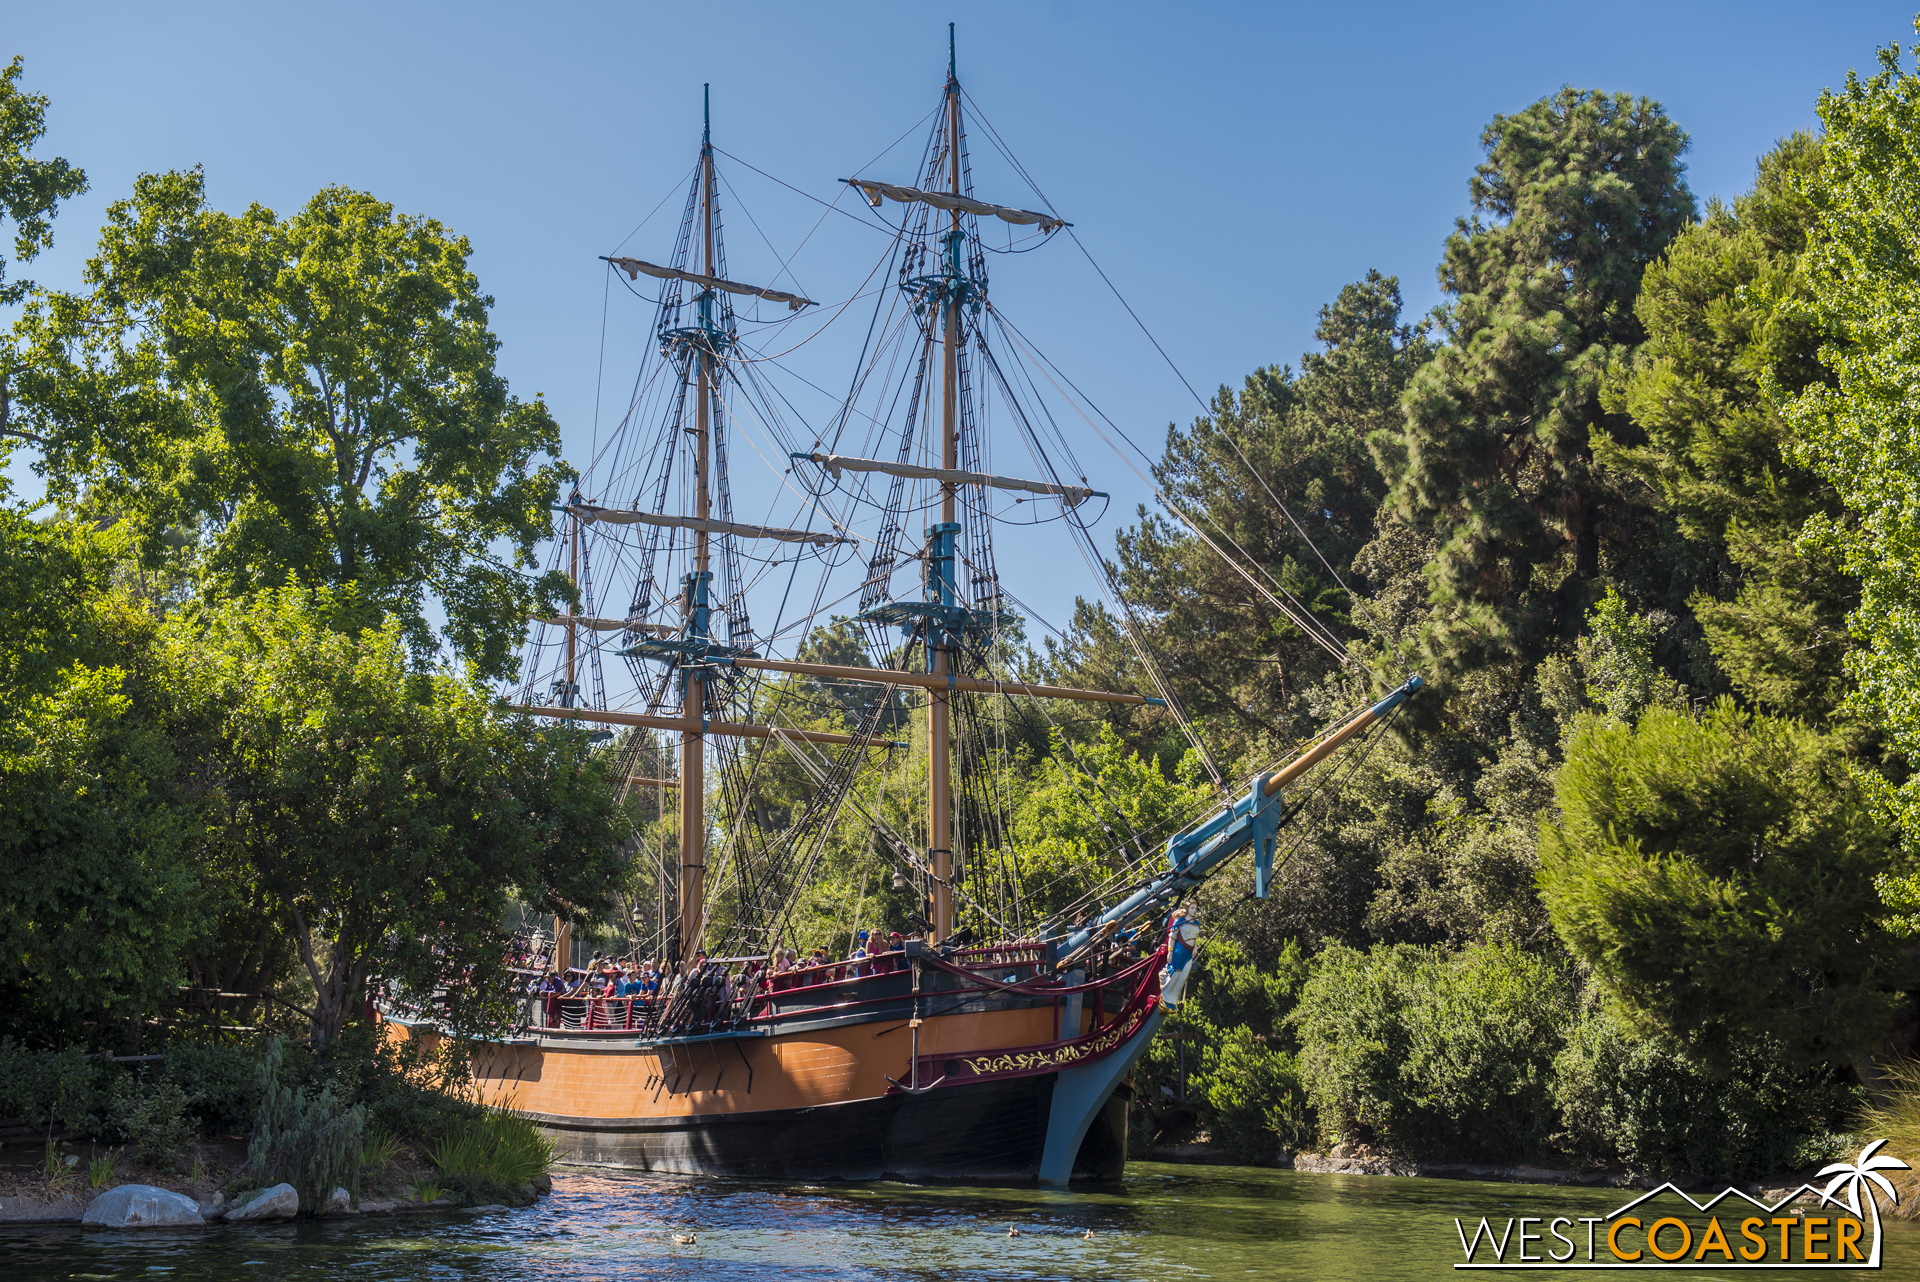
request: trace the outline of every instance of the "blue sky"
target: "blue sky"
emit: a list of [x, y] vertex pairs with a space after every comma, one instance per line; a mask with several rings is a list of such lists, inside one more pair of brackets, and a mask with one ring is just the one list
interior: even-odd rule
[[[1078, 3], [609, 5], [359, 4], [22, 5], [0, 9], [0, 56], [26, 55], [26, 85], [53, 98], [44, 149], [85, 167], [93, 187], [61, 214], [56, 248], [27, 269], [43, 285], [74, 286], [104, 209], [140, 172], [204, 164], [213, 201], [234, 210], [256, 201], [288, 214], [324, 184], [350, 184], [470, 236], [514, 391], [544, 394], [565, 429], [569, 459], [583, 463], [607, 430], [645, 341], [643, 308], [609, 288], [600, 253], [665, 258], [698, 136], [701, 83], [713, 83], [715, 141], [730, 154], [826, 201], [850, 172], [910, 183], [921, 134], [880, 155], [935, 104], [944, 73], [946, 22], [959, 22], [960, 75], [969, 93], [1201, 394], [1310, 347], [1318, 307], [1371, 267], [1400, 276], [1412, 313], [1440, 302], [1433, 267], [1465, 199], [1483, 125], [1567, 84], [1654, 96], [1692, 136], [1688, 177], [1700, 198], [1743, 190], [1756, 156], [1781, 134], [1814, 125], [1817, 93], [1872, 65], [1877, 44], [1911, 39], [1912, 3], [1399, 5]], [[1132, 436], [1155, 451], [1169, 420], [1188, 420], [1198, 407], [1070, 242], [993, 263], [996, 302]], [[810, 297], [843, 300], [859, 286], [881, 248], [874, 233], [725, 159], [732, 275], [764, 280], [786, 256]], [[1001, 571], [1017, 596], [1057, 622], [1092, 585], [1078, 559], [1043, 536], [1023, 535], [1002, 550]], [[1091, 442], [1078, 456], [1117, 499], [1100, 532], [1102, 546], [1148, 492]], [[795, 372], [830, 387], [846, 380], [851, 350], [832, 332], [794, 359]], [[976, 137], [976, 192], [1024, 206], [1032, 197]], [[21, 455], [10, 468], [18, 492], [37, 490]], [[668, 207], [629, 237], [664, 196]]]

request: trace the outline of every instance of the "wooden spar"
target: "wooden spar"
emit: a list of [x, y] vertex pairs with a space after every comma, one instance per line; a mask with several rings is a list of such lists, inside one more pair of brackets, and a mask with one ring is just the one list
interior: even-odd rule
[[1296, 759], [1268, 778], [1264, 786], [1264, 795], [1273, 796], [1292, 784], [1359, 732], [1378, 721], [1382, 715], [1369, 706]]
[[[950, 695], [946, 686], [953, 664], [951, 649], [942, 645], [932, 653], [931, 675], [939, 684], [932, 686], [929, 714], [929, 864], [933, 900], [929, 936], [936, 945], [952, 932], [952, 903]], [[957, 365], [959, 330], [958, 262], [963, 216], [957, 207], [951, 211], [949, 258], [950, 285], [944, 308], [941, 467], [948, 472], [957, 471]], [[961, 179], [959, 158], [960, 96], [952, 58], [950, 30], [950, 72], [947, 86], [949, 179], [951, 192], [959, 196]], [[950, 482], [941, 483], [941, 521], [951, 524], [956, 520], [956, 486]]]
[[1008, 682], [948, 675], [924, 674], [884, 669], [735, 657], [729, 662], [736, 667], [849, 680], [873, 685], [910, 686], [940, 691], [955, 690], [972, 692], [1140, 705], [1164, 702], [1138, 694], [1088, 690], [1017, 682]]
[[628, 776], [625, 781], [629, 784], [642, 785], [654, 785], [660, 787], [679, 787], [679, 781], [675, 779], [645, 776]]
[[[704, 867], [705, 863], [704, 754], [705, 678], [696, 666], [683, 673], [680, 814], [679, 927], [675, 960], [689, 959], [700, 949], [704, 930]], [[694, 462], [696, 517], [710, 520], [710, 403], [712, 374], [710, 326], [703, 326], [703, 341], [697, 348], [698, 379]], [[710, 136], [710, 111], [703, 101], [703, 141], [701, 161], [703, 272], [709, 276], [715, 275], [715, 247], [713, 222], [714, 174]], [[695, 577], [685, 598], [686, 621], [682, 636], [705, 643], [704, 611], [696, 601], [705, 593], [709, 568], [709, 534], [703, 529], [695, 532]], [[712, 291], [708, 290], [700, 312], [703, 322], [710, 318]]]
[[[701, 721], [603, 710], [575, 709], [553, 706], [509, 705], [509, 710], [534, 715], [604, 724], [629, 726], [681, 732], [683, 736], [697, 737], [703, 734], [765, 739], [792, 739], [806, 742], [835, 745], [861, 744], [873, 747], [905, 747], [904, 743], [877, 739], [869, 740], [845, 734], [795, 729], [770, 725], [709, 721], [703, 727]], [[675, 785], [682, 787], [683, 794], [694, 791], [692, 782], [684, 778]]]

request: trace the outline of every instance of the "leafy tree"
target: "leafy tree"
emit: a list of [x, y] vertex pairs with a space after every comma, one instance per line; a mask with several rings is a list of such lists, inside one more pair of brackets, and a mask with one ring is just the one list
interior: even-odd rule
[[[1335, 662], [1263, 593], [1289, 600], [1338, 635], [1349, 637], [1352, 603], [1319, 556], [1343, 579], [1351, 576], [1353, 555], [1374, 537], [1375, 515], [1385, 486], [1365, 444], [1369, 435], [1395, 419], [1400, 393], [1431, 352], [1422, 331], [1402, 323], [1398, 279], [1371, 272], [1322, 309], [1316, 334], [1326, 350], [1303, 355], [1301, 372], [1271, 366], [1251, 374], [1238, 396], [1223, 386], [1210, 413], [1183, 431], [1172, 427], [1153, 477], [1163, 493], [1198, 524], [1201, 534], [1166, 516], [1146, 516], [1116, 541], [1120, 579], [1126, 595], [1156, 621], [1169, 674], [1199, 715], [1211, 716], [1235, 731], [1287, 742], [1296, 734], [1300, 696]], [[1248, 566], [1259, 587], [1233, 568]], [[1301, 522], [1309, 544], [1288, 518]]]
[[1103, 725], [1094, 741], [1072, 745], [1056, 730], [1053, 754], [1037, 763], [1030, 779], [1009, 781], [1014, 799], [1006, 836], [1032, 916], [1087, 909], [1104, 890], [1111, 897], [1125, 871], [1154, 857], [1167, 838], [1187, 823], [1208, 792], [1196, 781], [1197, 761], [1190, 758], [1178, 781], [1167, 778], [1154, 762], [1128, 751], [1112, 727]]
[[1470, 187], [1475, 216], [1450, 236], [1438, 276], [1451, 301], [1436, 314], [1446, 343], [1415, 377], [1405, 396], [1405, 425], [1370, 438], [1392, 487], [1390, 501], [1406, 519], [1433, 530], [1441, 546], [1427, 570], [1434, 610], [1423, 644], [1443, 678], [1510, 656], [1532, 663], [1555, 641], [1575, 634], [1601, 571], [1601, 541], [1619, 507], [1608, 483], [1593, 467], [1593, 433], [1606, 419], [1599, 395], [1604, 368], [1642, 341], [1633, 305], [1643, 272], [1691, 218], [1694, 203], [1681, 177], [1686, 135], [1650, 100], [1567, 88], [1513, 116], [1497, 116], [1481, 137], [1487, 156]]
[[519, 403], [494, 368], [498, 341], [487, 327], [488, 299], [467, 267], [470, 245], [431, 219], [409, 217], [363, 193], [328, 187], [287, 220], [256, 204], [236, 217], [208, 207], [199, 171], [141, 176], [131, 197], [115, 203], [87, 271], [90, 293], [52, 293], [30, 304], [21, 323], [15, 413], [44, 442], [41, 468], [55, 497], [128, 522], [151, 559], [177, 526], [198, 534], [197, 583], [209, 600], [291, 583], [309, 589], [353, 584], [370, 620], [384, 610], [400, 618], [417, 656], [434, 652], [427, 596], [443, 605], [453, 650], [487, 676], [506, 675], [529, 613], [550, 611], [569, 590], [557, 572], [534, 578], [533, 543], [546, 535], [562, 469], [534, 457], [557, 452], [557, 428], [541, 402]]
[[[1795, 314], [1827, 341], [1818, 354], [1834, 377], [1809, 384], [1786, 411], [1799, 436], [1796, 459], [1831, 485], [1852, 519], [1817, 511], [1808, 522], [1807, 542], [1816, 552], [1836, 556], [1861, 588], [1849, 625], [1862, 646], [1846, 656], [1846, 668], [1858, 685], [1854, 708], [1878, 726], [1909, 763], [1920, 758], [1920, 494], [1920, 445], [1914, 440], [1911, 390], [1920, 372], [1920, 216], [1909, 195], [1920, 174], [1913, 141], [1920, 136], [1920, 76], [1901, 71], [1899, 46], [1881, 49], [1879, 74], [1864, 79], [1851, 73], [1843, 90], [1823, 93], [1818, 107], [1825, 130], [1821, 164], [1803, 183], [1816, 219], [1802, 263], [1807, 298]], [[1909, 781], [1899, 799], [1908, 833], [1920, 830], [1916, 785]]]
[[153, 621], [136, 603], [111, 590], [112, 554], [104, 539], [83, 527], [35, 523], [0, 508], [0, 723], [0, 982], [10, 1028], [35, 1040], [125, 1043], [137, 1039], [139, 1021], [174, 996], [180, 953], [205, 925], [196, 867], [189, 854], [198, 816], [168, 734], [164, 680], [152, 653]]
[[1770, 712], [1824, 723], [1844, 695], [1845, 616], [1858, 588], [1826, 549], [1802, 546], [1798, 536], [1809, 517], [1841, 518], [1844, 511], [1834, 488], [1796, 458], [1794, 432], [1779, 409], [1780, 399], [1833, 380], [1817, 356], [1823, 333], [1806, 308], [1801, 259], [1814, 218], [1804, 185], [1821, 169], [1820, 140], [1802, 132], [1783, 140], [1760, 160], [1754, 188], [1729, 206], [1714, 201], [1703, 221], [1687, 228], [1645, 275], [1636, 308], [1648, 340], [1610, 379], [1605, 402], [1632, 422], [1615, 435], [1604, 426], [1594, 440], [1596, 459], [1607, 469], [1642, 482], [1652, 504], [1675, 518], [1679, 534], [1700, 550], [1674, 579], [1693, 580], [1688, 605], [1699, 620], [1713, 663], [1690, 662], [1690, 685], [1712, 690], [1722, 672], [1740, 694]]
[[363, 610], [347, 593], [284, 591], [170, 622], [168, 639], [174, 672], [218, 716], [221, 784], [211, 839], [229, 865], [246, 871], [295, 947], [317, 993], [312, 1032], [322, 1040], [337, 1036], [378, 976], [421, 998], [443, 984], [455, 1024], [489, 1028], [507, 1016], [507, 916], [514, 899], [543, 914], [598, 918], [612, 906], [626, 832], [601, 760], [589, 753], [587, 735], [571, 729], [537, 732], [527, 720], [502, 717], [483, 689], [442, 672], [410, 674], [399, 621], [353, 633], [339, 625]]
[[[60, 202], [87, 190], [85, 173], [62, 158], [34, 159], [29, 153], [45, 132], [45, 114], [50, 102], [45, 95], [25, 93], [19, 86], [24, 60], [16, 55], [0, 74], [0, 213], [13, 222], [15, 259], [27, 262], [52, 244], [52, 222]], [[5, 281], [5, 260], [0, 258], [0, 304], [17, 304], [34, 288], [29, 280]], [[0, 382], [0, 428], [6, 424], [4, 384]]]
[[1723, 698], [1698, 719], [1668, 708], [1649, 708], [1636, 726], [1589, 719], [1576, 734], [1556, 783], [1561, 818], [1542, 824], [1539, 882], [1554, 927], [1634, 1029], [1689, 1041], [1703, 1058], [1725, 1067], [1744, 1037], [1769, 1036], [1799, 1062], [1824, 1059], [1845, 1063], [1882, 1032], [1907, 973], [1898, 941], [1880, 922], [1874, 876], [1887, 870], [1896, 845], [1834, 744], [1799, 723], [1743, 712]]

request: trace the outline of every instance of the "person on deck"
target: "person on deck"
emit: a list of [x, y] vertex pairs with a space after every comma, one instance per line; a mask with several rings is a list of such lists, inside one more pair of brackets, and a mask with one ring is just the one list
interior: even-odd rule
[[545, 1027], [557, 1027], [560, 1023], [560, 1001], [564, 988], [559, 975], [553, 972], [549, 972], [541, 979], [538, 991], [543, 1000], [543, 1017]]

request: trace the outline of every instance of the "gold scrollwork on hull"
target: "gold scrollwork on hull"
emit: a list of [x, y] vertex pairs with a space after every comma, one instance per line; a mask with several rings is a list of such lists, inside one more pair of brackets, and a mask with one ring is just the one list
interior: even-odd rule
[[1084, 1042], [1063, 1045], [1049, 1050], [986, 1056], [962, 1061], [974, 1075], [1038, 1071], [1063, 1068], [1108, 1053], [1133, 1034], [1141, 1022], [1144, 1012], [1136, 1010], [1125, 1023], [1114, 1026]]

